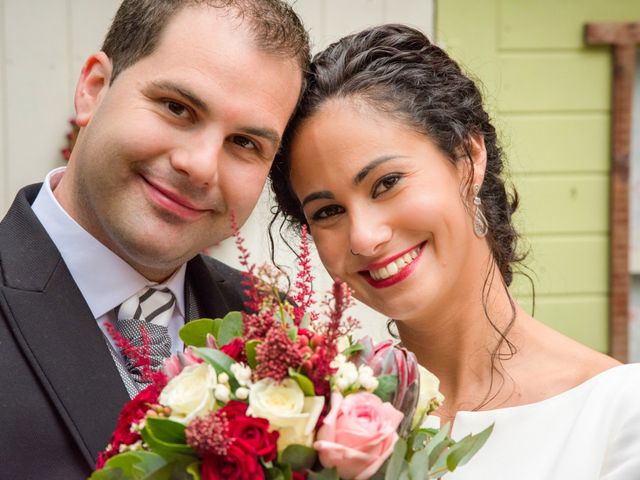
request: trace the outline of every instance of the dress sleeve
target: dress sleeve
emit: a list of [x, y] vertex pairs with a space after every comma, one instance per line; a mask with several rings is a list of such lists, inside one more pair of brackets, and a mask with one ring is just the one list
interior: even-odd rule
[[628, 378], [619, 401], [603, 407], [615, 409], [617, 421], [610, 432], [602, 432], [603, 436], [609, 433], [610, 437], [607, 445], [607, 449], [599, 478], [601, 480], [625, 480], [640, 479], [640, 375], [637, 374], [640, 368], [634, 368]]

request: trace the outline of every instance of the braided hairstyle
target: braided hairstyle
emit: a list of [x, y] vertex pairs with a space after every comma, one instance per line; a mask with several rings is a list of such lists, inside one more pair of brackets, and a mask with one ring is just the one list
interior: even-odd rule
[[290, 181], [290, 155], [291, 141], [299, 126], [310, 117], [327, 101], [334, 98], [357, 98], [372, 108], [400, 121], [431, 139], [452, 162], [469, 161], [470, 172], [465, 188], [470, 186], [473, 176], [470, 148], [470, 137], [481, 135], [484, 139], [487, 155], [486, 173], [479, 193], [489, 228], [487, 239], [497, 267], [506, 285], [510, 285], [513, 277], [512, 264], [523, 259], [516, 252], [518, 235], [512, 223], [512, 215], [518, 204], [517, 194], [509, 195], [501, 176], [504, 164], [495, 128], [483, 106], [482, 96], [477, 86], [462, 71], [458, 64], [417, 29], [398, 24], [388, 24], [371, 28], [343, 38], [315, 56], [308, 74], [306, 90], [283, 138], [283, 144], [270, 172], [271, 186], [278, 204], [273, 208], [274, 218], [271, 225], [280, 217], [283, 225], [288, 224], [298, 228], [307, 223], [300, 204], [293, 192]]

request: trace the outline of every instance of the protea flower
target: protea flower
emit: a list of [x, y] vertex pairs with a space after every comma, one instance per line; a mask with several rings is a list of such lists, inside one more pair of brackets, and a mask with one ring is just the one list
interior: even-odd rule
[[420, 377], [417, 360], [414, 354], [403, 348], [394, 345], [391, 339], [375, 345], [370, 337], [365, 337], [357, 341], [365, 347], [355, 355], [353, 361], [358, 364], [365, 364], [371, 367], [376, 377], [383, 375], [395, 375], [397, 379], [397, 388], [390, 401], [393, 406], [406, 415], [398, 428], [398, 434], [403, 437], [410, 429], [418, 403], [420, 390]]

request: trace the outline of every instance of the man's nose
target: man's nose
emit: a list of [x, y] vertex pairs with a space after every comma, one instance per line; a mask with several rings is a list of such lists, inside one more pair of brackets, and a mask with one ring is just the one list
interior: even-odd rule
[[171, 163], [174, 169], [187, 175], [191, 183], [196, 186], [201, 187], [211, 186], [216, 184], [218, 180], [219, 169], [224, 151], [224, 142], [223, 138], [209, 137], [190, 141], [181, 149], [173, 154], [171, 159]]

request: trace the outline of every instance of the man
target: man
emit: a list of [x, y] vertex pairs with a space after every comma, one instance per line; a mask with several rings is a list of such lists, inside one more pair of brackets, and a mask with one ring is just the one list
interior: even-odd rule
[[[20, 479], [84, 479], [93, 468], [98, 452], [108, 443], [121, 407], [145, 384], [106, 333], [105, 323], [113, 323], [127, 339], [126, 322], [144, 322], [163, 339], [162, 357], [183, 348], [176, 332], [191, 318], [223, 316], [227, 311], [243, 308], [238, 272], [198, 254], [203, 248], [231, 235], [229, 213], [233, 212], [241, 225], [256, 204], [285, 127], [297, 102], [308, 57], [308, 39], [296, 15], [280, 0], [123, 0], [101, 50], [87, 59], [79, 79], [75, 97], [76, 119], [81, 131], [66, 169], [51, 171], [43, 184], [24, 188], [0, 226], [0, 477]], [[145, 312], [149, 298], [161, 298], [153, 313]]]

